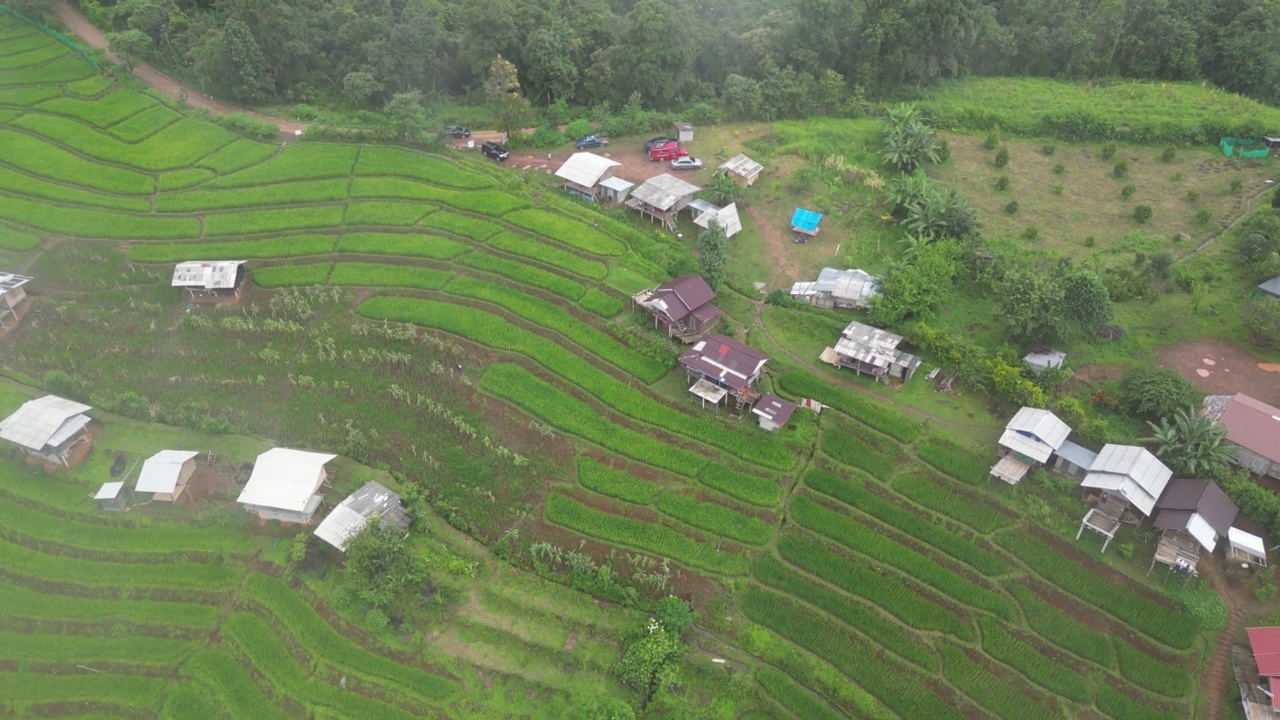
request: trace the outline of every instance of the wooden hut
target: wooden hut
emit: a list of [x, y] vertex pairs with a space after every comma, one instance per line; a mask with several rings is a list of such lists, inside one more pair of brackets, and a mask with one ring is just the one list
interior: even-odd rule
[[1017, 484], [1028, 472], [1048, 462], [1052, 455], [1062, 446], [1072, 429], [1049, 410], [1028, 407], [1023, 407], [1011, 418], [998, 442], [998, 453], [1000, 460], [991, 468], [990, 475], [1010, 484]]
[[102, 485], [93, 498], [102, 510], [116, 512], [123, 511], [128, 505], [128, 494], [124, 488], [125, 482], [109, 482]]
[[32, 302], [23, 287], [33, 279], [29, 277], [7, 273], [0, 273], [0, 330], [8, 331], [14, 328], [20, 322]]
[[190, 479], [196, 471], [196, 457], [200, 454], [196, 451], [163, 450], [145, 461], [135, 487], [135, 491], [152, 493], [152, 500], [164, 502], [174, 502], [183, 494]]
[[839, 367], [852, 369], [861, 374], [866, 374], [882, 381], [893, 379], [909, 380], [921, 363], [921, 358], [896, 348], [903, 340], [902, 336], [855, 321], [842, 330], [841, 337], [834, 348], [828, 347], [820, 356], [820, 360]]
[[718, 171], [725, 174], [744, 186], [749, 187], [757, 180], [763, 169], [762, 165], [743, 154], [738, 154], [718, 167]]
[[869, 307], [871, 299], [878, 294], [880, 279], [859, 269], [839, 270], [827, 267], [822, 269], [815, 281], [793, 283], [790, 294], [793, 298], [817, 307], [845, 309], [861, 309]]
[[715, 298], [715, 292], [700, 275], [682, 275], [649, 290], [643, 290], [632, 296], [633, 303], [647, 311], [654, 317], [655, 328], [664, 329], [668, 337], [675, 337], [688, 345], [712, 330], [723, 315], [722, 310], [710, 302]]
[[626, 207], [633, 209], [655, 221], [664, 223], [670, 231], [675, 232], [678, 213], [692, 202], [696, 193], [702, 189], [667, 173], [650, 179], [634, 189], [625, 203]]
[[70, 467], [88, 454], [76, 452], [77, 448], [92, 446], [92, 438], [87, 429], [91, 419], [84, 413], [92, 409], [88, 405], [50, 395], [26, 402], [14, 413], [0, 422], [0, 438], [10, 441], [23, 450], [28, 456], [50, 464]]
[[700, 400], [704, 408], [708, 402], [718, 409], [723, 402], [737, 412], [742, 412], [750, 408], [760, 396], [753, 388], [770, 357], [759, 351], [722, 335], [708, 335], [697, 341], [679, 357], [678, 362], [686, 368], [687, 381], [694, 383], [689, 389], [692, 399]]
[[1215, 482], [1205, 479], [1175, 479], [1169, 483], [1156, 504], [1155, 528], [1163, 531], [1149, 570], [1158, 562], [1188, 573], [1195, 573], [1200, 550], [1210, 553], [1215, 551], [1219, 538], [1228, 535], [1239, 509]]
[[1256, 474], [1280, 477], [1280, 409], [1243, 394], [1237, 394], [1228, 401], [1225, 408], [1217, 418], [1226, 431], [1225, 444], [1231, 447], [1233, 459], [1241, 467]]
[[757, 415], [759, 419], [759, 426], [764, 429], [773, 432], [777, 431], [787, 424], [797, 408], [795, 404], [782, 399], [771, 393], [764, 393], [751, 411]]

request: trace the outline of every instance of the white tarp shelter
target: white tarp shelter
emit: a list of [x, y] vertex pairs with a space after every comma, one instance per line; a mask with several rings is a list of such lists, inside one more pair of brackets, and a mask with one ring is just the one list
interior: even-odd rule
[[29, 454], [57, 464], [67, 465], [71, 448], [86, 437], [84, 430], [91, 420], [85, 414], [92, 406], [49, 395], [25, 403], [14, 413], [0, 422], [0, 438], [13, 442]]
[[1228, 530], [1228, 539], [1230, 547], [1230, 559], [1239, 562], [1244, 562], [1262, 567], [1267, 567], [1266, 550], [1263, 539], [1258, 536], [1233, 527]]
[[237, 501], [246, 506], [246, 510], [264, 519], [309, 524], [323, 497], [317, 493], [327, 476], [325, 465], [337, 455], [280, 448], [275, 448], [258, 456], [251, 475]]
[[31, 281], [31, 277], [5, 273], [0, 273], [0, 328], [7, 330], [11, 328], [11, 321], [18, 321], [18, 306], [29, 299], [25, 291], [24, 286]]
[[1162, 494], [1173, 472], [1143, 447], [1107, 444], [1100, 452], [1081, 483], [1082, 487], [1103, 490], [1126, 500], [1132, 507], [1145, 516], [1150, 516], [1158, 499]]
[[401, 497], [377, 481], [371, 481], [350, 495], [329, 514], [314, 531], [317, 537], [345, 553], [347, 542], [372, 520], [377, 519], [406, 531], [412, 521], [401, 505]]
[[145, 461], [135, 487], [135, 491], [153, 493], [152, 499], [160, 501], [176, 501], [185, 490], [187, 482], [195, 472], [195, 460], [199, 451], [162, 450]]

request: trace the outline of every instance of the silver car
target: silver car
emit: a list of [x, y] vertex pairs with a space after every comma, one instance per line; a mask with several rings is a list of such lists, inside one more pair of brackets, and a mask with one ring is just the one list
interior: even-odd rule
[[703, 164], [700, 158], [687, 157], [679, 157], [671, 160], [671, 166], [673, 170], [692, 170], [701, 169]]

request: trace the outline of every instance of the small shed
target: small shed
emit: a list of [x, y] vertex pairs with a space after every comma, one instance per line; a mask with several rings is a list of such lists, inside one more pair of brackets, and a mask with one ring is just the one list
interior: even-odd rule
[[1226, 431], [1225, 443], [1231, 447], [1233, 458], [1239, 466], [1251, 472], [1280, 478], [1280, 409], [1246, 395], [1238, 393], [1230, 399], [1218, 419]]
[[745, 186], [751, 186], [758, 178], [763, 169], [762, 165], [743, 154], [739, 154], [719, 166], [718, 170]]
[[680, 276], [649, 290], [643, 290], [632, 296], [633, 303], [649, 312], [654, 318], [655, 328], [664, 328], [667, 336], [676, 338], [687, 344], [692, 343], [714, 328], [724, 313], [711, 302], [715, 297], [715, 292], [700, 275], [689, 274]]
[[1045, 349], [1040, 349], [1027, 354], [1023, 359], [1028, 366], [1032, 375], [1038, 376], [1046, 369], [1062, 367], [1066, 357], [1065, 353], [1061, 351]]
[[792, 231], [801, 234], [812, 237], [818, 235], [820, 223], [824, 216], [816, 212], [796, 207], [791, 220]]
[[1150, 516], [1154, 510], [1157, 500], [1163, 493], [1173, 472], [1143, 447], [1107, 444], [1098, 455], [1081, 484], [1083, 488], [1101, 490], [1107, 498], [1122, 500], [1143, 516]]
[[347, 542], [370, 522], [375, 519], [407, 532], [412, 520], [402, 506], [400, 496], [377, 481], [371, 481], [351, 494], [326, 517], [315, 530], [315, 536], [345, 553]]
[[613, 204], [624, 203], [635, 184], [620, 177], [612, 176], [599, 181], [599, 200], [606, 203]]
[[1063, 441], [1062, 445], [1055, 451], [1054, 467], [1066, 474], [1082, 481], [1097, 458], [1097, 453], [1073, 442], [1068, 439]]
[[1259, 291], [1271, 297], [1280, 297], [1280, 275], [1267, 280], [1261, 283], [1256, 286]]
[[794, 403], [784, 400], [771, 393], [764, 393], [751, 411], [758, 416], [760, 428], [770, 431], [776, 431], [787, 424], [795, 411], [797, 407]]
[[811, 282], [797, 282], [793, 284], [790, 293], [793, 298], [817, 307], [845, 309], [859, 309], [868, 307], [872, 298], [878, 294], [880, 279], [859, 269], [839, 270], [827, 267], [821, 270], [816, 280]]
[[188, 482], [195, 472], [197, 451], [163, 450], [149, 458], [144, 463], [135, 487], [135, 491], [152, 493], [152, 500], [164, 502], [174, 502], [185, 492]]
[[1267, 567], [1266, 549], [1263, 539], [1258, 536], [1233, 527], [1228, 530], [1229, 553], [1228, 559], [1234, 562], [1238, 562], [1259, 567]]
[[[753, 388], [769, 358], [762, 352], [722, 335], [707, 335], [692, 345], [678, 358], [678, 363], [686, 368], [687, 380], [699, 388], [697, 381], [701, 379], [711, 385], [725, 390], [726, 394], [715, 400], [716, 404], [728, 397], [735, 401], [735, 410], [740, 412], [750, 407], [760, 397]], [[689, 390], [702, 400], [710, 399], [692, 388]]]
[[227, 261], [189, 261], [176, 264], [170, 286], [183, 288], [187, 297], [193, 300], [227, 296], [238, 297], [245, 277], [246, 261], [237, 260]]
[[1070, 427], [1048, 410], [1028, 407], [1022, 407], [1009, 421], [998, 443], [998, 454], [1001, 458], [991, 470], [991, 475], [1010, 484], [1016, 484], [1031, 470], [1048, 462], [1050, 458], [1062, 445], [1071, 431]]
[[679, 143], [685, 143], [693, 141], [694, 126], [691, 123], [685, 122], [673, 122], [673, 135]]
[[742, 225], [736, 203], [732, 203], [722, 208], [710, 208], [696, 216], [694, 220], [694, 224], [705, 229], [709, 229], [712, 222], [718, 223], [726, 238], [731, 238], [742, 231]]
[[310, 524], [324, 497], [318, 493], [328, 476], [325, 465], [337, 455], [280, 448], [274, 448], [258, 456], [251, 475], [237, 501], [245, 506], [246, 510], [264, 520], [277, 520], [288, 523]]
[[820, 360], [841, 367], [853, 369], [860, 374], [868, 374], [879, 380], [896, 379], [909, 380], [922, 362], [920, 358], [896, 348], [903, 340], [902, 336], [858, 322], [853, 320], [841, 333], [841, 337], [834, 348], [826, 348], [820, 356]]
[[0, 273], [0, 329], [7, 331], [16, 326], [20, 321], [30, 303], [30, 299], [25, 291], [24, 286], [31, 281], [31, 277], [6, 273]]
[[598, 200], [601, 181], [611, 177], [615, 168], [620, 167], [621, 163], [590, 152], [576, 152], [553, 173], [563, 180], [563, 187], [568, 191], [589, 200]]
[[94, 496], [94, 500], [98, 502], [100, 509], [117, 512], [122, 511], [128, 506], [128, 496], [124, 488], [124, 482], [109, 482], [103, 484]]
[[49, 395], [25, 403], [14, 413], [0, 422], [0, 438], [10, 441], [19, 447], [29, 456], [44, 462], [70, 467], [85, 456], [87, 452], [78, 454], [74, 452], [80, 446], [90, 447], [93, 442], [88, 430], [90, 418], [85, 414], [92, 406]]

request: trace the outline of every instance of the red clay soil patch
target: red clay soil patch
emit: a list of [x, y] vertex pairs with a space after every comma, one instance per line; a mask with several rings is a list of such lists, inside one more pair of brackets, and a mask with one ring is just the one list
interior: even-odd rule
[[233, 479], [238, 468], [220, 463], [210, 467], [205, 459], [197, 457], [197, 469], [187, 484], [186, 489], [176, 502], [183, 507], [196, 507], [209, 500], [230, 499], [238, 490]]
[[1272, 405], [1280, 405], [1280, 366], [1254, 356], [1235, 344], [1218, 340], [1202, 339], [1156, 348], [1160, 364], [1170, 367], [1208, 394], [1227, 395], [1243, 393]]

